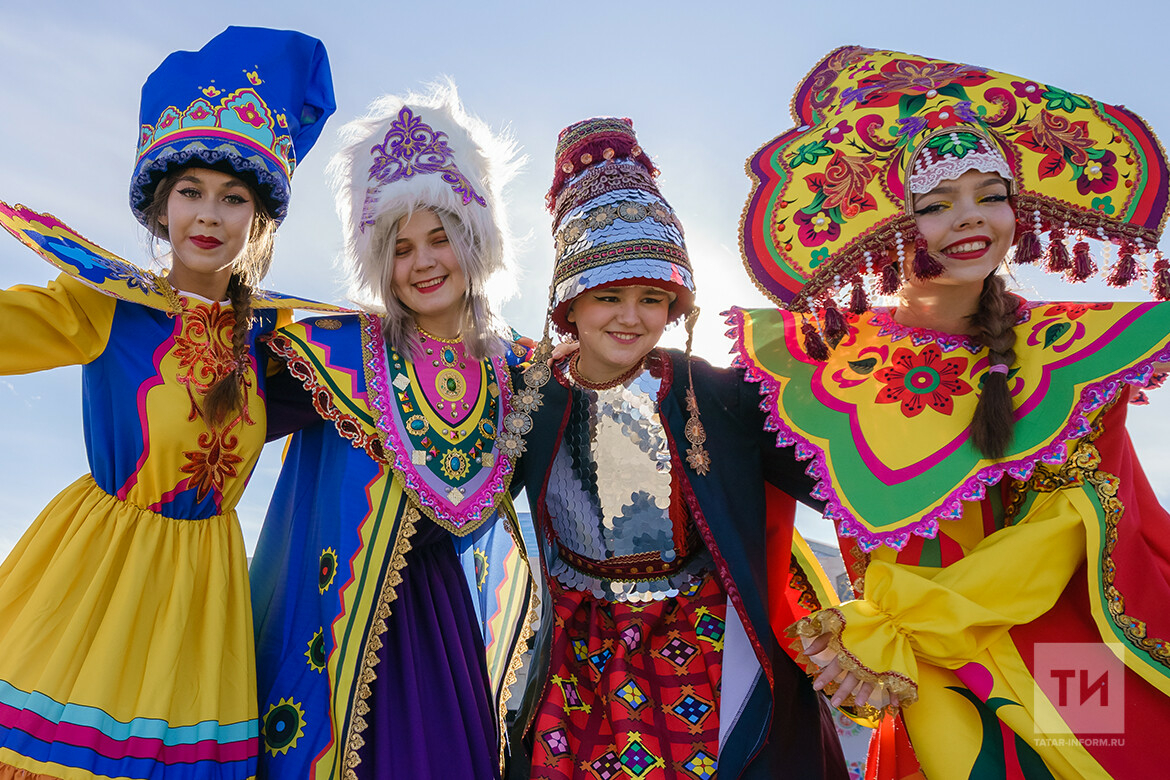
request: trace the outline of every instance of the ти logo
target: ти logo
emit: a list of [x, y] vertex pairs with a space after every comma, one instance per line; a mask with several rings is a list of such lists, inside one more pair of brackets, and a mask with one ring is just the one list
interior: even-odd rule
[[[1124, 664], [1106, 643], [1045, 643], [1035, 645], [1035, 682], [1034, 701], [1037, 731], [1049, 734], [1121, 734], [1125, 732], [1124, 701]], [[1112, 645], [1120, 653], [1124, 651], [1120, 645]]]

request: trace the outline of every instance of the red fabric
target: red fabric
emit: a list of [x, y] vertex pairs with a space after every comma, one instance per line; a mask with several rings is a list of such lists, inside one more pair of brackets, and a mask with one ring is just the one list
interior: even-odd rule
[[924, 776], [918, 763], [901, 716], [885, 717], [879, 726], [872, 734], [868, 753], [865, 777], [869, 780], [923, 780]]
[[555, 622], [551, 672], [535, 722], [532, 778], [555, 779], [652, 777], [658, 780], [704, 780], [712, 776], [718, 751], [718, 694], [721, 671], [726, 598], [714, 575], [708, 575], [693, 592], [641, 605], [601, 601], [588, 593], [562, 590], [555, 580], [550, 582]]
[[[1146, 622], [1148, 637], [1170, 638], [1170, 538], [1170, 517], [1160, 504], [1142, 470], [1125, 427], [1128, 396], [1124, 396], [1104, 417], [1104, 432], [1095, 444], [1102, 457], [1099, 469], [1117, 477], [1118, 496], [1126, 510], [1118, 525], [1118, 540], [1112, 555], [1116, 570], [1115, 583], [1123, 595], [1126, 614]], [[1170, 728], [1170, 699], [1128, 668], [1125, 672], [1125, 732], [1120, 735], [1100, 735], [1106, 738], [1083, 740], [1084, 747], [1114, 777], [1143, 777], [1149, 774], [1150, 756], [1164, 753], [1165, 735]], [[1030, 672], [1035, 673], [1034, 654], [1036, 645], [1044, 643], [1098, 643], [1103, 638], [1091, 615], [1090, 600], [1101, 596], [1089, 592], [1086, 568], [1077, 571], [1054, 608], [1032, 623], [1014, 628], [1009, 632]], [[1101, 566], [1101, 560], [1088, 560], [1086, 565]]]
[[1119, 478], [1118, 496], [1126, 511], [1118, 527], [1118, 540], [1112, 556], [1116, 567], [1115, 584], [1125, 598], [1125, 613], [1145, 622], [1147, 635], [1170, 641], [1170, 551], [1170, 515], [1161, 505], [1140, 464], [1125, 426], [1129, 395], [1127, 392], [1105, 416], [1105, 432], [1096, 443], [1102, 459], [1100, 469]]
[[781, 646], [786, 647], [790, 643], [785, 632], [788, 626], [809, 612], [801, 607], [790, 587], [791, 547], [793, 536], [796, 503], [794, 497], [765, 482], [766, 528], [766, 558], [768, 565], [769, 613], [770, 622]]

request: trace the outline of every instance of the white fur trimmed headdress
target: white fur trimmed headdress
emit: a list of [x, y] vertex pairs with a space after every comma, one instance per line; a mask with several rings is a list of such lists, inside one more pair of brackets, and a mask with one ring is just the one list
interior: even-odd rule
[[488, 278], [512, 269], [511, 242], [502, 201], [502, 188], [515, 174], [524, 160], [517, 159], [515, 142], [505, 134], [494, 134], [484, 122], [464, 111], [454, 84], [449, 81], [430, 86], [424, 94], [385, 95], [372, 103], [366, 116], [344, 125], [339, 134], [343, 146], [330, 163], [328, 170], [345, 236], [345, 249], [355, 298], [380, 297], [383, 259], [371, 256], [370, 245], [378, 217], [388, 213], [406, 214], [420, 208], [435, 208], [459, 215], [479, 248], [479, 266]]

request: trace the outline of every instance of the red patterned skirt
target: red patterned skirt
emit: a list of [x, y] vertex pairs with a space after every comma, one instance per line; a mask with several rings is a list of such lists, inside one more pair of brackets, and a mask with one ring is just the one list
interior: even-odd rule
[[599, 600], [589, 593], [562, 590], [554, 580], [551, 585], [555, 619], [549, 678], [536, 719], [532, 777], [548, 780], [628, 778], [674, 780], [710, 780], [716, 773], [719, 730], [718, 708], [727, 599], [713, 574], [708, 574], [702, 581], [676, 598], [639, 604]]

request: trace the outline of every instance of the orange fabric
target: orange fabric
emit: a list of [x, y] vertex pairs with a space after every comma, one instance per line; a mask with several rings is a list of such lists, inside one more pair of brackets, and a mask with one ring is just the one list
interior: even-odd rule
[[0, 780], [62, 780], [58, 776], [31, 772], [23, 769], [17, 768], [5, 763], [0, 763]]

